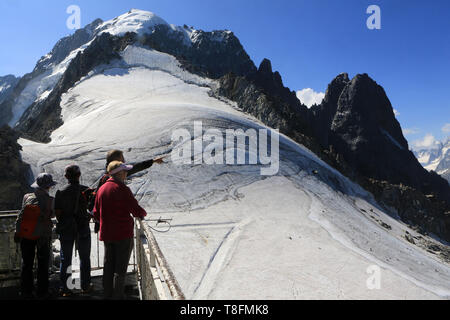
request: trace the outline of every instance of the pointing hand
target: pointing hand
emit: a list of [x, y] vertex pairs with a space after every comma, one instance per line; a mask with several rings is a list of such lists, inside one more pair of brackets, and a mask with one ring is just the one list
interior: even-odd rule
[[164, 157], [160, 157], [162, 158], [155, 159], [154, 162], [154, 163], [159, 164], [165, 163], [164, 162]]

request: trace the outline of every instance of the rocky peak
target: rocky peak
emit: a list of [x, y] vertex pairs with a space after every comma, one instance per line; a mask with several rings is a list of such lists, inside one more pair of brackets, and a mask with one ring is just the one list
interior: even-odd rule
[[62, 61], [74, 50], [89, 42], [94, 38], [96, 34], [95, 29], [104, 22], [100, 19], [96, 19], [96, 20], [89, 24], [85, 27], [77, 30], [71, 35], [63, 38], [58, 41], [55, 45], [50, 53], [40, 59], [35, 67], [34, 72], [41, 71], [47, 69], [49, 66], [60, 63]]
[[264, 58], [260, 64], [259, 68], [258, 69], [258, 73], [260, 73], [262, 75], [270, 75], [271, 77], [273, 70], [272, 72], [272, 68], [271, 61], [268, 59]]
[[354, 128], [359, 127], [361, 132], [366, 131], [369, 141], [381, 136], [385, 140], [392, 143], [397, 147], [401, 149], [408, 150], [408, 144], [403, 135], [400, 125], [395, 117], [392, 106], [383, 88], [380, 86], [366, 74], [358, 74], [345, 86], [339, 98], [336, 113], [331, 126], [332, 132], [341, 132], [350, 126]]
[[447, 182], [436, 175], [432, 175], [423, 168], [408, 148], [408, 144], [403, 135], [400, 125], [395, 117], [392, 106], [383, 88], [379, 85], [366, 74], [361, 74], [354, 77], [344, 88], [338, 100], [336, 112], [333, 118], [329, 134], [329, 142], [333, 147], [358, 174], [368, 178], [388, 181], [394, 184], [402, 183], [421, 191], [425, 194], [433, 193], [450, 203], [450, 189]]
[[342, 73], [334, 78], [327, 88], [324, 99], [320, 105], [314, 105], [310, 110], [310, 122], [314, 123], [313, 130], [316, 138], [323, 148], [328, 148], [329, 144], [329, 133], [332, 121], [335, 115], [339, 98], [344, 88], [350, 81], [347, 73]]
[[342, 73], [335, 78], [334, 78], [327, 88], [323, 102], [323, 105], [328, 105], [330, 104], [337, 105], [338, 100], [344, 88], [350, 81], [350, 80], [347, 73]]

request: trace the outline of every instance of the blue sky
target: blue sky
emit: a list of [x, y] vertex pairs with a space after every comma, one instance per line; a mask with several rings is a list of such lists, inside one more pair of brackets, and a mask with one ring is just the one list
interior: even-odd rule
[[[161, 0], [148, 1], [136, 0], [121, 1], [51, 0], [46, 1], [2, 0], [0, 4], [0, 38], [2, 42], [0, 53], [0, 75], [10, 74], [21, 75], [31, 71], [39, 58], [49, 52], [58, 39], [74, 32], [66, 28], [67, 6], [74, 4], [80, 7], [83, 26], [98, 18], [109, 20], [133, 8], [137, 8], [154, 12], [168, 22], [177, 25], [186, 24], [202, 30], [229, 29], [235, 33], [257, 66], [265, 56], [272, 61], [273, 68], [281, 73], [285, 85], [295, 91], [305, 88], [311, 88], [317, 92], [324, 92], [329, 82], [341, 72], [348, 72], [351, 77], [359, 73], [367, 73], [385, 88], [394, 108], [399, 112], [398, 119], [403, 128], [415, 132], [406, 135], [410, 145], [430, 134], [438, 140], [450, 135], [450, 125], [443, 131], [444, 126], [450, 123], [450, 1], [444, 0], [423, 1], [381, 0], [312, 0], [282, 1], [232, 0], [222, 1], [200, 0], [181, 1]], [[366, 8], [373, 3], [381, 8], [381, 30], [369, 30], [366, 26]], [[429, 135], [424, 143], [432, 140]]]

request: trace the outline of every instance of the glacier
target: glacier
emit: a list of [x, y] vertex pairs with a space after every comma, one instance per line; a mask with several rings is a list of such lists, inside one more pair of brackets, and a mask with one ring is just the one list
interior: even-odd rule
[[[164, 165], [156, 165], [130, 178], [128, 184], [141, 204], [149, 213], [146, 220], [162, 217], [173, 219], [169, 232], [154, 234], [187, 299], [429, 299], [450, 298], [450, 267], [435, 256], [405, 240], [404, 235], [406, 231], [413, 236], [420, 236], [404, 224], [386, 214], [376, 203], [370, 194], [325, 163], [305, 147], [280, 134], [280, 172], [273, 177], [260, 176], [260, 165], [237, 165], [175, 164], [170, 161], [170, 153], [182, 147], [182, 143], [171, 141], [171, 133], [178, 128], [192, 128], [193, 121], [202, 121], [204, 131], [210, 128], [227, 129], [269, 128], [253, 117], [244, 113], [230, 100], [213, 98], [209, 93], [217, 82], [185, 71], [173, 56], [132, 44], [123, 51], [121, 58], [97, 67], [62, 96], [61, 108], [64, 124], [52, 133], [50, 143], [44, 145], [21, 138], [23, 160], [31, 165], [34, 176], [42, 171], [50, 172], [61, 186], [64, 182], [64, 167], [76, 162], [82, 170], [82, 183], [93, 186], [105, 171], [105, 153], [113, 148], [123, 150], [129, 163], [167, 155]], [[380, 289], [368, 289], [369, 269], [374, 265], [381, 269]], [[119, 24], [127, 31], [130, 23]]]

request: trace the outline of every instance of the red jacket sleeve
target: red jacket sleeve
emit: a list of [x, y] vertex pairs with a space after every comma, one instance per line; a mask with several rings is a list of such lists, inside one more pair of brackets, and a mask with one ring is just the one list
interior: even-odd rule
[[140, 206], [138, 202], [135, 198], [131, 191], [128, 187], [126, 187], [127, 191], [127, 202], [129, 203], [130, 207], [130, 213], [135, 217], [144, 218], [147, 214], [147, 212]]

